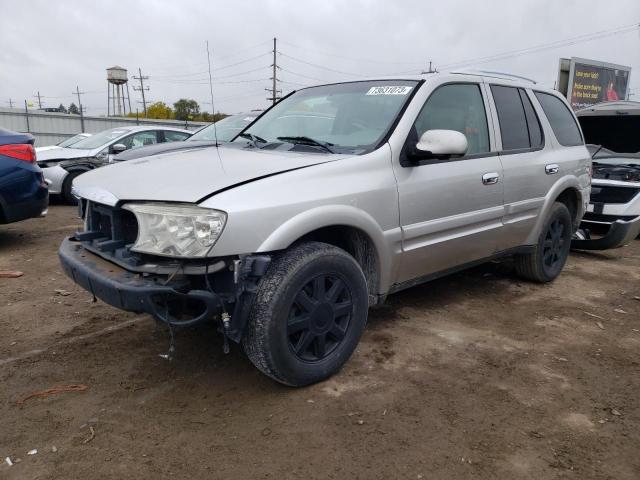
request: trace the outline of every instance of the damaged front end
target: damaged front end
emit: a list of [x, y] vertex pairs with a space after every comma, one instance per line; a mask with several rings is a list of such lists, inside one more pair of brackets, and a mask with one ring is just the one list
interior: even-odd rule
[[640, 234], [640, 137], [638, 133], [640, 126], [640, 103], [627, 101], [600, 103], [576, 112], [593, 160], [593, 172], [590, 202], [579, 229], [572, 242], [572, 248], [583, 250], [602, 250], [620, 247], [626, 245]]
[[640, 158], [633, 154], [617, 154], [605, 150], [603, 156], [597, 156], [593, 163], [593, 176], [590, 203], [581, 223], [581, 228], [572, 241], [572, 248], [583, 250], [603, 250], [621, 247], [627, 244], [640, 234]]
[[100, 218], [99, 222], [88, 224], [84, 231], [65, 239], [59, 249], [59, 258], [66, 274], [95, 297], [122, 310], [149, 314], [172, 329], [189, 327], [208, 322], [218, 322], [225, 339], [240, 342], [247, 323], [247, 310], [244, 305], [249, 304], [259, 279], [265, 272], [271, 259], [268, 255], [249, 255], [233, 257], [193, 259], [184, 260], [160, 257], [138, 253], [130, 249], [137, 235], [137, 225], [132, 213], [121, 208], [105, 206], [84, 200], [79, 204], [84, 216], [89, 208], [94, 219]]

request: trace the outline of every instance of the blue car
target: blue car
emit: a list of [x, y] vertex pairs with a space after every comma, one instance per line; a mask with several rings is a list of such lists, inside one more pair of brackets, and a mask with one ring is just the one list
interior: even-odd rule
[[33, 147], [34, 139], [32, 135], [13, 132], [0, 128], [0, 224], [11, 223], [30, 218], [43, 216], [46, 212], [48, 204], [48, 189], [41, 170], [36, 163], [36, 155]]

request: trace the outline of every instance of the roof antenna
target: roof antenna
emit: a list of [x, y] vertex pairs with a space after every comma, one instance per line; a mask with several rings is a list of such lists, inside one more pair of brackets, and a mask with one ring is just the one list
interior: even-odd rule
[[211, 62], [209, 48], [209, 43], [207, 39], [206, 45], [208, 64], [209, 83], [212, 108], [212, 115], [214, 133], [215, 141], [215, 146], [217, 147], [219, 146], [217, 134], [217, 130], [215, 118], [215, 111], [213, 91], [213, 86], [211, 68]]

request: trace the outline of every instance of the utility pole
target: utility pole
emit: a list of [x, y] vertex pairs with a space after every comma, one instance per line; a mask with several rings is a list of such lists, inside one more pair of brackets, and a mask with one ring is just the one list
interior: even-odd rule
[[432, 68], [432, 61], [429, 61], [429, 67], [428, 71], [422, 71], [421, 74], [427, 74], [438, 73], [437, 70], [437, 69]]
[[145, 87], [144, 84], [144, 80], [148, 80], [149, 76], [143, 76], [141, 72], [141, 69], [139, 68], [139, 77], [133, 76], [134, 80], [139, 80], [140, 84], [140, 87], [133, 86], [134, 91], [140, 91], [142, 95], [142, 99], [144, 116], [146, 117], [147, 115], [146, 103], [145, 94], [145, 90], [149, 90], [149, 86]]
[[29, 119], [28, 104], [26, 99], [24, 100], [25, 116], [27, 132], [30, 133], [30, 124]]
[[271, 100], [274, 105], [279, 98], [277, 94], [280, 92], [277, 88], [277, 69], [279, 68], [277, 65], [277, 40], [274, 36], [273, 41], [273, 64], [271, 65], [273, 69], [271, 78], [272, 82], [272, 89], [264, 89], [271, 92], [271, 97], [268, 97], [267, 100]]
[[39, 109], [41, 110], [42, 109], [41, 96], [39, 91], [38, 91], [36, 96], [38, 100]]
[[80, 116], [81, 124], [81, 132], [83, 133], [85, 132], [84, 119], [84, 112], [83, 107], [81, 101], [81, 96], [80, 98], [81, 93], [78, 86], [77, 85], [75, 94], [77, 95], [79, 107]]
[[7, 103], [9, 103], [9, 107], [12, 108], [13, 108], [13, 102], [11, 98], [9, 98], [9, 102]]

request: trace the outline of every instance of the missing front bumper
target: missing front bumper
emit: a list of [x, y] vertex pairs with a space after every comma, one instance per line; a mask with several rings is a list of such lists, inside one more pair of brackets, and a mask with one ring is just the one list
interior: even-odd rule
[[162, 277], [151, 275], [144, 276], [130, 272], [103, 259], [85, 249], [81, 243], [67, 237], [62, 243], [59, 250], [59, 258], [65, 273], [76, 283], [104, 302], [119, 309], [139, 313], [148, 313], [158, 320], [181, 326], [191, 326], [209, 320], [219, 313], [222, 299], [215, 293], [207, 290], [189, 289], [188, 282], [168, 282]]

